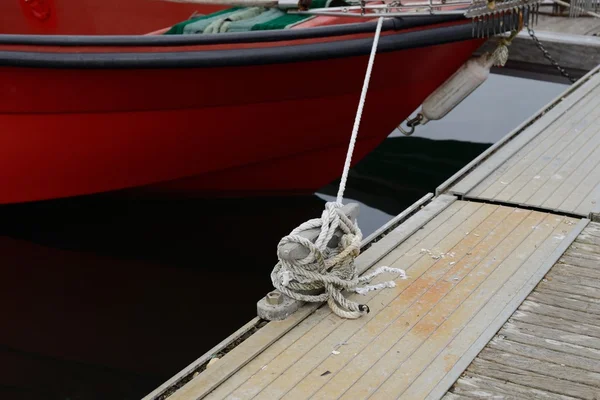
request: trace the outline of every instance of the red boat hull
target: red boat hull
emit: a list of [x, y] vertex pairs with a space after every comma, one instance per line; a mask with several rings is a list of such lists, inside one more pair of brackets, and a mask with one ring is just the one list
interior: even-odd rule
[[223, 8], [220, 6], [200, 6], [190, 3], [181, 3], [157, 0], [9, 0], [1, 0], [0, 5], [0, 33], [27, 34], [94, 35], [98, 34], [109, 35], [143, 34], [188, 18], [201, 8], [203, 13], [210, 12]]
[[[244, 36], [224, 35], [182, 37], [146, 36], [124, 38], [133, 44], [111, 39], [102, 45], [86, 38], [60, 45], [62, 38], [44, 37], [0, 37], [0, 101], [0, 204], [34, 201], [112, 191], [139, 190], [181, 195], [216, 196], [307, 193], [315, 191], [340, 176], [362, 86], [373, 34], [367, 31], [350, 34], [289, 38], [310, 30], [265, 33], [274, 37], [248, 41]], [[470, 38], [470, 25], [462, 25], [460, 36], [453, 30], [457, 23], [437, 23], [439, 34], [429, 26], [398, 28], [397, 21], [387, 20], [375, 62], [353, 160], [354, 164], [381, 143], [425, 98], [461, 66], [483, 41]], [[323, 25], [333, 24], [336, 19], [324, 18]], [[365, 24], [341, 27], [354, 29]]]
[[[62, 70], [14, 69], [0, 79], [3, 92], [15, 88], [17, 93], [7, 101], [0, 100], [4, 111], [0, 115], [2, 145], [0, 149], [0, 203], [10, 203], [79, 195], [151, 185], [189, 193], [236, 194], [315, 191], [340, 175], [358, 102], [367, 56], [275, 66], [246, 67], [229, 70], [223, 69], [78, 71]], [[355, 162], [383, 141], [424, 99], [462, 64], [478, 46], [478, 41], [471, 41], [377, 55], [356, 148]]]

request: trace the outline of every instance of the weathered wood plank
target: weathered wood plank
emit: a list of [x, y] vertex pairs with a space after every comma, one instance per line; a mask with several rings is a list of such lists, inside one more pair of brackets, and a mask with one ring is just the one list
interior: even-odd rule
[[544, 315], [537, 314], [529, 312], [517, 311], [513, 315], [509, 321], [520, 321], [531, 324], [565, 331], [577, 334], [580, 334], [597, 338], [600, 338], [600, 327], [583, 323], [569, 321], [568, 323], [561, 319]]
[[600, 350], [600, 339], [580, 334], [575, 334], [558, 329], [552, 328], [547, 328], [542, 326], [534, 325], [520, 321], [515, 320], [511, 323], [516, 328], [524, 330], [525, 332], [533, 334], [545, 339], [554, 340], [575, 344], [582, 346], [589, 347], [596, 350]]
[[[489, 343], [488, 348], [500, 352], [527, 357], [528, 358], [549, 363], [560, 366], [566, 366], [596, 373], [600, 373], [600, 363], [596, 360], [584, 357], [566, 354], [562, 352], [546, 349], [538, 346], [526, 345], [497, 337]], [[539, 363], [540, 367], [543, 368], [547, 363]], [[520, 367], [515, 364], [514, 367]]]
[[542, 281], [539, 285], [540, 288], [544, 288], [550, 291], [562, 292], [566, 293], [579, 294], [596, 299], [600, 299], [600, 290], [584, 286], [572, 284], [566, 284], [559, 282]]
[[581, 267], [585, 267], [595, 269], [599, 269], [600, 254], [594, 254], [583, 252], [576, 250], [570, 250], [564, 257], [565, 260], [570, 260], [577, 263], [575, 264]]
[[548, 335], [552, 337], [546, 337], [534, 332], [523, 329], [516, 325], [518, 321], [513, 320], [505, 325], [498, 334], [509, 340], [516, 342], [540, 347], [588, 358], [596, 360], [600, 360], [600, 350], [585, 346], [585, 344], [580, 344], [572, 343], [572, 340], [568, 342], [564, 340], [557, 339], [558, 335]]
[[[600, 317], [600, 304], [591, 303], [569, 298], [566, 298], [555, 293], [551, 294], [540, 291], [536, 291], [531, 294], [528, 299], [533, 304], [527, 303], [528, 307], [522, 308], [523, 311], [528, 310], [534, 313], [572, 321], [577, 321], [599, 326], [598, 320]], [[568, 311], [564, 315], [563, 311]]]
[[476, 358], [468, 370], [473, 373], [484, 376], [510, 382], [521, 385], [541, 390], [547, 390], [559, 394], [587, 400], [597, 400], [598, 391], [596, 387], [592, 387], [582, 384], [556, 378], [540, 374], [487, 360]]
[[592, 235], [588, 232], [583, 232], [577, 240], [577, 243], [587, 244], [596, 245], [600, 245], [600, 237], [593, 235]]
[[536, 358], [530, 358], [528, 354], [520, 354], [508, 353], [504, 351], [499, 351], [493, 348], [489, 347], [483, 350], [479, 355], [480, 359], [538, 374], [594, 387], [600, 387], [600, 374], [595, 372], [572, 367], [562, 364], [558, 364], [550, 362], [541, 362]]
[[600, 242], [597, 244], [591, 244], [581, 243], [579, 240], [578, 242], [574, 244], [571, 248], [573, 250], [580, 250], [577, 252], [581, 253], [584, 253], [600, 255]]
[[473, 398], [471, 397], [467, 397], [452, 393], [447, 393], [443, 398], [443, 400], [469, 400]]
[[582, 237], [586, 236], [587, 235], [600, 238], [600, 223], [595, 222], [597, 223], [592, 223], [590, 224], [582, 235]]
[[567, 299], [574, 299], [586, 303], [594, 304], [595, 305], [600, 304], [600, 299], [598, 299], [578, 294], [561, 292], [559, 291], [550, 290], [546, 287], [539, 287], [535, 288], [537, 293], [554, 295]]
[[519, 309], [522, 311], [529, 311], [538, 314], [549, 316], [564, 320], [566, 325], [572, 321], [577, 322], [588, 323], [592, 325], [600, 326], [600, 315], [573, 310], [562, 307], [558, 307], [551, 305], [540, 303], [530, 300], [525, 300]]
[[488, 399], [517, 400], [538, 400], [542, 399], [549, 400], [575, 400], [575, 398], [528, 387], [513, 383], [467, 372], [464, 377], [457, 381], [452, 390], [455, 393], [479, 399], [484, 398]]
[[600, 269], [596, 270], [588, 268], [584, 268], [560, 262], [555, 265], [550, 273], [563, 275], [568, 276], [578, 276], [583, 277], [590, 278], [594, 280], [600, 280]]
[[[569, 274], [560, 273], [560, 270], [552, 271], [545, 279], [552, 280], [566, 284], [575, 284], [592, 288], [600, 289], [600, 280], [599, 280], [585, 276], [581, 276]], [[590, 271], [595, 271], [593, 270], [590, 269]]]

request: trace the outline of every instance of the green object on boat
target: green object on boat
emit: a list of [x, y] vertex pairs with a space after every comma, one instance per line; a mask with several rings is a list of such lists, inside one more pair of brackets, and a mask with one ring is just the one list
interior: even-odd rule
[[[174, 25], [168, 31], [163, 34], [167, 35], [188, 34], [209, 34], [231, 32], [239, 32], [288, 29], [301, 22], [314, 17], [309, 15], [305, 15], [289, 14], [277, 8], [251, 7], [234, 7], [223, 10], [207, 15], [192, 18]], [[343, 6], [348, 4], [342, 0], [314, 0], [309, 8], [325, 8], [330, 6], [335, 2], [335, 6]]]

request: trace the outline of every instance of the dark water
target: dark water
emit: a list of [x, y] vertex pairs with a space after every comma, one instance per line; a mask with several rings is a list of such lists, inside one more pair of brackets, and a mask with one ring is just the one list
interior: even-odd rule
[[[256, 315], [256, 301], [271, 289], [268, 276], [276, 261], [275, 251], [278, 240], [303, 221], [319, 216], [325, 203], [337, 193], [336, 181], [312, 196], [296, 198], [174, 201], [126, 200], [105, 195], [24, 205], [0, 207], [0, 262], [2, 274], [0, 296], [0, 399], [139, 399]], [[361, 204], [359, 223], [365, 236], [434, 188], [563, 90], [564, 86], [495, 75], [443, 121], [424, 126], [415, 137], [405, 138], [395, 133], [351, 171], [346, 197]]]

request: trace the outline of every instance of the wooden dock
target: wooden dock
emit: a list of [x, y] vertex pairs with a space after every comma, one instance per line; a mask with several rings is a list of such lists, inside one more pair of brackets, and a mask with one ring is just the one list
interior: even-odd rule
[[[600, 66], [592, 70], [558, 98], [474, 160], [437, 189], [436, 194], [427, 196], [366, 240], [356, 263], [362, 273], [384, 265], [406, 269], [407, 279], [396, 279], [397, 287], [351, 297], [370, 306], [371, 312], [356, 320], [340, 319], [323, 304], [307, 304], [283, 321], [266, 322], [255, 319], [145, 398], [150, 399], [190, 400], [195, 399], [474, 399], [600, 399], [600, 224], [591, 222], [600, 218]], [[207, 368], [208, 361], [216, 355], [219, 359]], [[375, 282], [394, 278], [383, 274]]]

